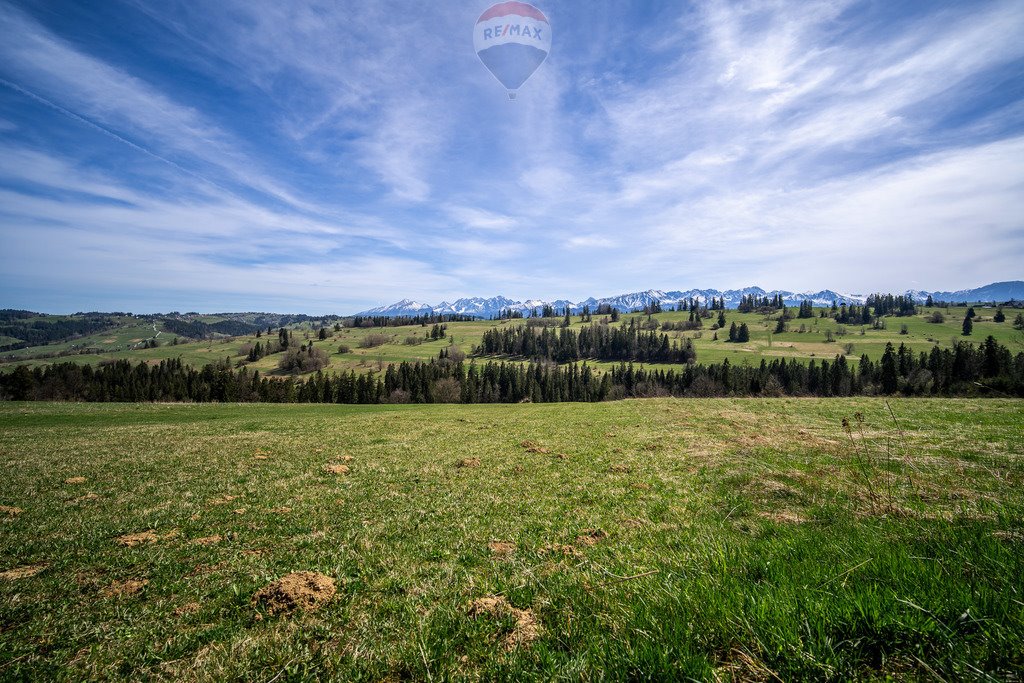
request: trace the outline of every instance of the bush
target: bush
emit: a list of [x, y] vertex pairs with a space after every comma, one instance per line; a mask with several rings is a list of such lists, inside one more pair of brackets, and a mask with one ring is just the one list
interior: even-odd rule
[[387, 343], [388, 338], [385, 334], [373, 333], [364, 336], [359, 343], [360, 348], [373, 348]]
[[926, 318], [927, 322], [931, 323], [940, 324], [945, 322], [945, 317], [942, 312], [936, 311]]
[[423, 338], [418, 336], [412, 335], [406, 337], [403, 342], [405, 345], [414, 346], [419, 345], [423, 343]]
[[328, 365], [329, 361], [327, 354], [322, 350], [312, 346], [307, 347], [292, 348], [285, 352], [284, 356], [278, 361], [278, 369], [295, 374], [313, 372], [321, 370]]
[[459, 403], [461, 400], [461, 385], [455, 378], [444, 378], [436, 381], [433, 386], [433, 399], [435, 403]]

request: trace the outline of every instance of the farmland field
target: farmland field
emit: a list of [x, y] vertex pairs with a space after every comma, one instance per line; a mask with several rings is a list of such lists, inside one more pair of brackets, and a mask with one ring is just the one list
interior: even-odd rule
[[[217, 405], [4, 403], [0, 411], [0, 679], [384, 680], [521, 679], [953, 679], [1020, 676], [1024, 660], [1024, 402], [1011, 400], [763, 399], [656, 400], [589, 404], [457, 406]], [[258, 597], [266, 585], [293, 572], [315, 572], [334, 587], [309, 609], [286, 609]]]

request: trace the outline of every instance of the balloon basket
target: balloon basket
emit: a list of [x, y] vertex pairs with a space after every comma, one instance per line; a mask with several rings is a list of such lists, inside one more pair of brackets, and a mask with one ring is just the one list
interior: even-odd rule
[[512, 91], [508, 91], [508, 98], [513, 101], [516, 100], [517, 94], [516, 92]]

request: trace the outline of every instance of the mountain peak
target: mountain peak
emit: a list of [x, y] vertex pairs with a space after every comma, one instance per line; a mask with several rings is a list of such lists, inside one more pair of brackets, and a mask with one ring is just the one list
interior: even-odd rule
[[[370, 309], [359, 314], [393, 316], [420, 315], [428, 313], [468, 315], [483, 318], [492, 318], [509, 309], [528, 315], [535, 309], [551, 306], [560, 312], [567, 307], [577, 315], [586, 305], [593, 311], [600, 305], [607, 305], [622, 312], [630, 312], [658, 303], [663, 306], [674, 306], [681, 300], [696, 299], [704, 303], [713, 298], [723, 298], [727, 308], [736, 308], [744, 296], [781, 296], [787, 305], [799, 305], [800, 301], [809, 300], [815, 305], [822, 306], [838, 303], [863, 303], [867, 296], [858, 294], [844, 294], [831, 289], [800, 292], [781, 290], [767, 291], [756, 285], [739, 289], [721, 291], [716, 289], [665, 290], [653, 289], [600, 298], [591, 297], [581, 301], [529, 299], [522, 301], [515, 301], [501, 295], [490, 297], [464, 297], [452, 302], [443, 301], [434, 306], [407, 299], [385, 306]], [[929, 292], [921, 290], [909, 290], [904, 294], [922, 302], [930, 295], [936, 300], [952, 302], [1005, 301], [1012, 299], [1024, 299], [1024, 281], [1010, 281], [991, 284], [972, 289], [952, 292]]]

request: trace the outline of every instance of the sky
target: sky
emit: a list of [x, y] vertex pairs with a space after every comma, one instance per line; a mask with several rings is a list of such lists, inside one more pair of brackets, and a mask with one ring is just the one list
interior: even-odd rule
[[407, 297], [432, 304], [469, 295], [578, 300], [640, 290], [745, 287], [852, 292], [959, 289], [1024, 277], [1024, 5], [1011, 1], [591, 2], [537, 1], [551, 24], [551, 53], [512, 101], [473, 51], [473, 26], [490, 2], [194, 0], [109, 0], [99, 3], [0, 0], [0, 306], [43, 311], [262, 311], [347, 314]]

